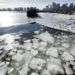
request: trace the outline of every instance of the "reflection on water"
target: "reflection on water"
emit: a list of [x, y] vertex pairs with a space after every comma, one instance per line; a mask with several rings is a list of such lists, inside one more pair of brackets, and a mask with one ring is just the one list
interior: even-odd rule
[[2, 12], [4, 13], [0, 13], [0, 23], [1, 25], [0, 26], [4, 27], [5, 26], [11, 26], [14, 21], [14, 19], [11, 14], [10, 16], [9, 13]]
[[14, 25], [25, 23], [27, 22], [27, 20], [26, 13], [22, 13], [14, 12], [0, 12], [0, 26], [3, 27], [8, 27]]
[[10, 26], [24, 24], [29, 23], [35, 21], [35, 18], [33, 19], [27, 17], [25, 11], [24, 13], [18, 12], [10, 12], [6, 11], [8, 12], [3, 11], [5, 12], [0, 12], [0, 27], [9, 27]]

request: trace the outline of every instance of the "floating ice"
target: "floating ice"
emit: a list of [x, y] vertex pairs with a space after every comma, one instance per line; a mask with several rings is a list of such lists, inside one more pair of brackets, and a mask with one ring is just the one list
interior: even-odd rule
[[38, 38], [42, 40], [43, 41], [50, 43], [54, 43], [54, 39], [51, 34], [50, 35], [47, 31], [45, 32], [40, 34], [36, 36]]
[[30, 68], [37, 70], [41, 70], [45, 65], [46, 61], [40, 58], [33, 58], [32, 61], [31, 60], [29, 67], [30, 65]]
[[54, 47], [50, 47], [52, 48], [48, 48], [47, 52], [46, 50], [46, 55], [49, 55], [54, 57], [58, 57], [58, 53], [56, 48]]

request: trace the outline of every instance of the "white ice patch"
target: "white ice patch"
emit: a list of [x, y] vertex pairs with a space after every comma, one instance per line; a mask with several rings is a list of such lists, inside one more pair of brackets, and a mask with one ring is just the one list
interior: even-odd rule
[[47, 31], [41, 34], [36, 36], [36, 38], [38, 38], [42, 40], [43, 41], [51, 43], [54, 43], [54, 39], [51, 34], [50, 35]]
[[59, 58], [57, 59], [53, 57], [49, 57], [51, 58], [47, 59], [47, 62], [52, 63], [57, 65], [61, 65], [61, 60]]
[[14, 68], [9, 68], [8, 71], [8, 75], [20, 75], [19, 71]]
[[43, 70], [41, 74], [42, 75], [51, 75], [51, 73], [47, 70]]
[[46, 55], [49, 55], [54, 57], [58, 57], [58, 53], [56, 48], [54, 47], [49, 48], [46, 52]]
[[12, 57], [12, 60], [16, 61], [14, 63], [14, 67], [18, 68], [23, 67], [21, 66], [25, 63], [24, 56], [25, 55], [22, 55], [18, 53]]
[[62, 46], [65, 48], [69, 48], [70, 47], [69, 43], [62, 43]]
[[32, 61], [31, 60], [29, 67], [30, 65], [30, 68], [38, 70], [41, 70], [45, 65], [46, 61], [40, 58], [33, 58]]
[[73, 47], [72, 48], [70, 51], [71, 54], [75, 56], [75, 46]]
[[32, 73], [30, 74], [32, 75], [39, 75], [39, 74], [34, 72]]
[[8, 69], [6, 64], [3, 62], [1, 63], [0, 64], [0, 75], [6, 75], [7, 69]]
[[74, 58], [70, 53], [66, 52], [65, 51], [62, 55], [63, 60], [68, 61], [74, 60]]
[[70, 68], [66, 65], [64, 65], [65, 70], [67, 75], [73, 75], [73, 73], [71, 69], [72, 68]]
[[14, 42], [15, 36], [14, 36], [10, 34], [6, 34], [2, 36], [1, 37], [0, 39], [2, 39], [6, 42], [4, 43], [10, 44]]
[[64, 73], [62, 67], [58, 65], [52, 63], [48, 63], [50, 64], [47, 64], [47, 70], [53, 74], [54, 75], [58, 73], [59, 72], [63, 74]]
[[25, 63], [20, 71], [20, 75], [27, 75], [27, 73], [29, 70], [27, 63], [26, 65]]

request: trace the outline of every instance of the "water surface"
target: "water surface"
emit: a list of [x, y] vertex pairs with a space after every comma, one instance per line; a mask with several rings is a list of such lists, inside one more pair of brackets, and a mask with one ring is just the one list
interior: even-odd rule
[[32, 22], [37, 22], [46, 26], [47, 26], [58, 29], [65, 30], [73, 32], [75, 32], [75, 15], [66, 15], [62, 14], [50, 13], [39, 13], [40, 17], [41, 18], [34, 18], [32, 19], [27, 17], [25, 12], [21, 13], [22, 12], [0, 12], [0, 27], [7, 27], [16, 25], [25, 24]]

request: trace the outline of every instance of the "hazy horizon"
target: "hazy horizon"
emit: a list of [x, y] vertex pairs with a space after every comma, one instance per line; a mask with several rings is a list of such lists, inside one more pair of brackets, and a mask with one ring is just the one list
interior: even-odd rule
[[46, 6], [47, 5], [51, 4], [52, 2], [56, 2], [61, 4], [66, 3], [75, 3], [75, 0], [11, 0], [13, 1], [9, 0], [0, 0], [0, 8], [7, 8], [11, 7], [9, 8], [20, 7], [29, 7], [34, 6], [32, 7], [42, 8]]

